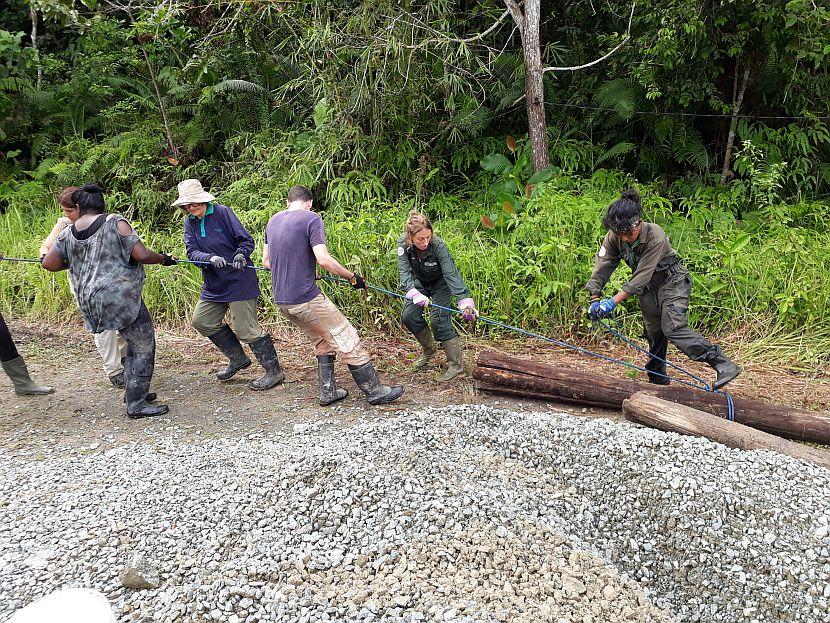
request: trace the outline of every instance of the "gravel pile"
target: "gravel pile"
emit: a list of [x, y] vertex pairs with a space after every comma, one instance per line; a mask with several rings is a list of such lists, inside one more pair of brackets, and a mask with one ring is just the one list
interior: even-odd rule
[[[109, 449], [55, 447], [39, 456], [21, 452], [0, 454], [0, 622], [39, 596], [65, 586], [88, 586], [105, 592], [122, 622], [387, 621], [503, 622], [830, 621], [830, 472], [770, 453], [736, 451], [708, 442], [606, 421], [558, 414], [518, 413], [464, 405], [368, 420], [344, 429], [331, 419], [268, 435], [195, 442], [160, 436], [157, 442]], [[126, 589], [121, 582], [137, 570], [147, 577], [134, 580], [158, 588]]]

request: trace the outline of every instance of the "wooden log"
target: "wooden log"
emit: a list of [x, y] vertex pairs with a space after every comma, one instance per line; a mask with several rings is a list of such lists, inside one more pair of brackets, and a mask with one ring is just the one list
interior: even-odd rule
[[[663, 386], [639, 382], [629, 379], [587, 373], [567, 368], [524, 360], [491, 351], [483, 351], [478, 354], [474, 376], [478, 390], [515, 396], [620, 410], [624, 400], [641, 391], [721, 417], [727, 416], [727, 402], [724, 395], [690, 387], [679, 383]], [[742, 398], [733, 398], [736, 422], [783, 437], [830, 445], [830, 414], [813, 412]]]
[[623, 401], [623, 412], [626, 418], [632, 421], [665, 431], [677, 432], [681, 434], [704, 437], [730, 447], [746, 450], [769, 450], [830, 469], [830, 452], [801, 444], [745, 426], [741, 424], [718, 418], [699, 410], [662, 399], [643, 392], [639, 392]]

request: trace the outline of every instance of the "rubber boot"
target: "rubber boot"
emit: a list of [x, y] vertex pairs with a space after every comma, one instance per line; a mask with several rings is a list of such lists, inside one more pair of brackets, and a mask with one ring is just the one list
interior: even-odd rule
[[382, 384], [379, 379], [376, 371], [370, 361], [366, 363], [358, 366], [348, 365], [350, 371], [357, 385], [364, 394], [371, 405], [383, 404], [392, 402], [401, 396], [404, 392], [403, 386], [394, 386], [390, 387]]
[[422, 348], [422, 353], [415, 361], [413, 365], [414, 371], [418, 372], [423, 370], [428, 364], [432, 357], [437, 351], [437, 344], [429, 327], [425, 327], [415, 336]]
[[649, 383], [659, 385], [669, 385], [671, 381], [667, 373], [667, 367], [665, 361], [666, 352], [656, 356], [660, 359], [655, 358], [654, 353], [649, 353], [651, 356], [645, 367], [647, 371]]
[[125, 387], [124, 373], [122, 369], [122, 371], [108, 377], [110, 382], [115, 388], [120, 389], [124, 389]]
[[462, 362], [462, 346], [459, 338], [456, 337], [441, 343], [446, 355], [448, 363], [448, 367], [446, 371], [437, 377], [437, 380], [441, 382], [447, 382], [463, 374], [464, 370]]
[[47, 386], [41, 386], [34, 383], [31, 378], [24, 360], [21, 355], [16, 358], [8, 361], [2, 362], [2, 367], [13, 383], [15, 393], [20, 396], [27, 395], [44, 395], [53, 393], [55, 391], [53, 387]]
[[[126, 367], [126, 357], [121, 357], [122, 372], [117, 374], [121, 376], [121, 383], [120, 388], [125, 390], [125, 378], [124, 378]], [[144, 400], [148, 403], [153, 402], [157, 399], [157, 394], [153, 392], [148, 392]], [[126, 405], [126, 391], [124, 396], [123, 401]], [[120, 387], [114, 383], [113, 383], [113, 386]], [[113, 377], [110, 377], [111, 382]]]
[[252, 362], [245, 353], [239, 340], [230, 327], [226, 323], [215, 333], [208, 337], [229, 360], [228, 365], [216, 375], [219, 380], [228, 380], [241, 370], [250, 366]]
[[146, 359], [135, 357], [129, 357], [125, 363], [125, 401], [127, 405], [126, 411], [129, 418], [136, 419], [163, 415], [169, 412], [168, 406], [163, 404], [157, 405], [148, 404], [147, 398], [152, 376], [152, 363]]
[[252, 381], [247, 384], [250, 389], [258, 391], [267, 390], [272, 388], [282, 383], [286, 379], [281, 369], [277, 353], [274, 346], [272, 337], [267, 334], [249, 343], [249, 345], [253, 352], [257, 360], [265, 370], [266, 374], [258, 380]]
[[740, 367], [726, 357], [718, 347], [717, 353], [705, 362], [715, 370], [717, 375], [712, 389], [719, 390], [738, 376], [743, 371]]
[[337, 388], [334, 375], [334, 367], [335, 355], [318, 355], [318, 386], [319, 404], [322, 406], [327, 406], [345, 398], [348, 394], [347, 390], [343, 388]]

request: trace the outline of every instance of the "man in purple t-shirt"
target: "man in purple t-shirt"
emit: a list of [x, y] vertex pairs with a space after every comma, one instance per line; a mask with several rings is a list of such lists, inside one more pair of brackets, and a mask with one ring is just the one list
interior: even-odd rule
[[403, 386], [386, 386], [381, 383], [357, 331], [338, 309], [321, 291], [316, 283], [316, 268], [317, 264], [329, 272], [345, 279], [355, 288], [366, 288], [361, 276], [348, 270], [329, 254], [322, 219], [311, 211], [313, 200], [311, 192], [306, 187], [296, 186], [289, 189], [287, 209], [272, 216], [267, 225], [263, 255], [263, 265], [271, 271], [274, 302], [285, 317], [304, 332], [314, 346], [318, 361], [319, 401], [322, 407], [347, 397], [348, 391], [336, 387], [333, 368], [335, 356], [339, 352], [358, 386], [365, 394], [371, 405], [392, 402], [403, 394]]

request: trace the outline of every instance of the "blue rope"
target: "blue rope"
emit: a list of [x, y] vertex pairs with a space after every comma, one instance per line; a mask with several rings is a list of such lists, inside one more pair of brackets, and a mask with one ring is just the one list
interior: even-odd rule
[[667, 360], [654, 355], [625, 336], [615, 327], [620, 327], [614, 318], [609, 318], [609, 324], [606, 324], [599, 320], [593, 321], [602, 327], [617, 339], [634, 349], [649, 356], [650, 357], [673, 368], [697, 381], [698, 385], [696, 385], [675, 377], [671, 377], [667, 374], [651, 371], [646, 371], [650, 374], [660, 376], [693, 387], [724, 396], [726, 400], [727, 408], [727, 419], [734, 422], [734, 405], [732, 397], [728, 392], [714, 389], [702, 379], [689, 371]]
[[[609, 356], [578, 346], [540, 334], [485, 317], [478, 317], [477, 321], [550, 343], [592, 357], [647, 373], [652, 372], [645, 368], [624, 360]], [[710, 385], [692, 373], [675, 364], [656, 357], [670, 366], [694, 379], [697, 383], [676, 378], [672, 379], [677, 382], [696, 389], [700, 389], [725, 396], [727, 405], [727, 417], [728, 421], [734, 421], [734, 406], [731, 396], [726, 392], [712, 389]], [[380, 287], [367, 284], [367, 288], [407, 302], [407, 296]], [[605, 324], [599, 323], [630, 346], [641, 352], [651, 355], [646, 350], [626, 338], [621, 334]], [[443, 306], [430, 302], [430, 306], [440, 310], [456, 314], [463, 314], [460, 310]], [[324, 275], [322, 279], [333, 282], [348, 284], [349, 282], [343, 279]]]
[[[651, 371], [633, 363], [617, 358], [609, 356], [578, 346], [540, 334], [485, 317], [478, 317], [479, 322], [550, 343], [588, 356], [643, 372], [663, 376], [690, 387], [725, 396], [727, 406], [727, 417], [728, 421], [734, 421], [734, 406], [732, 396], [727, 392], [713, 389], [709, 384], [689, 371], [664, 359], [656, 357], [626, 337], [618, 330], [601, 322], [597, 322], [615, 337], [634, 349], [651, 357], [690, 377], [694, 382]], [[372, 290], [404, 301], [408, 300], [405, 295], [377, 286], [367, 284], [367, 288]], [[460, 310], [443, 306], [430, 302], [430, 306], [443, 311], [455, 314], [463, 314]], [[179, 263], [200, 266], [212, 266], [211, 262], [179, 259]], [[325, 275], [320, 278], [334, 283], [349, 284], [345, 279]], [[0, 258], [7, 261], [39, 263], [40, 260], [20, 258]], [[268, 268], [251, 265], [245, 267], [258, 271], [270, 272]]]

